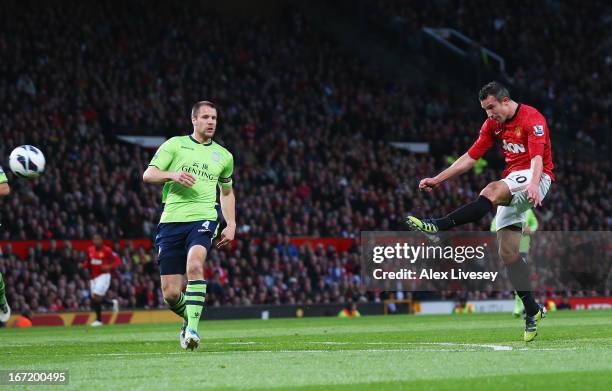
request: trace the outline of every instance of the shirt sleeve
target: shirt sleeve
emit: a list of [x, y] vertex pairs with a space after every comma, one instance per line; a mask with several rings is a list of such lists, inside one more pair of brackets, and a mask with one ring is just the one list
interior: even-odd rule
[[166, 171], [170, 166], [174, 157], [175, 150], [174, 145], [173, 138], [163, 143], [158, 149], [149, 164], [149, 166], [154, 166], [163, 171]]
[[542, 156], [544, 152], [544, 147], [547, 143], [549, 138], [549, 130], [545, 118], [539, 112], [530, 116], [528, 122], [529, 129], [528, 136], [528, 144], [530, 157], [532, 158], [538, 155]]
[[218, 181], [219, 185], [223, 188], [232, 188], [233, 180], [232, 182], [232, 177], [234, 166], [234, 162], [233, 157], [230, 153], [228, 158], [223, 170], [219, 176]]
[[107, 255], [107, 259], [111, 259], [111, 264], [109, 265], [112, 269], [116, 269], [120, 267], [121, 265], [121, 259], [112, 249], [108, 248], [106, 250]]
[[7, 176], [6, 175], [1, 166], [0, 167], [0, 184], [8, 182]]
[[473, 144], [468, 151], [468, 154], [472, 159], [477, 160], [481, 158], [486, 152], [496, 142], [492, 134], [491, 121], [487, 120], [482, 125], [478, 139]]

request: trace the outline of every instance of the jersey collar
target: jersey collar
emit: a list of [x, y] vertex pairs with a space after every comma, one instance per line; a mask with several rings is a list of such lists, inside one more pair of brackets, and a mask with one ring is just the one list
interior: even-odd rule
[[203, 145], [204, 146], [208, 146], [212, 145], [212, 139], [207, 143], [202, 143], [197, 140], [190, 135], [189, 136], [190, 140], [197, 144]]
[[512, 122], [516, 117], [518, 114], [521, 107], [521, 103], [519, 102], [515, 111], [512, 117], [508, 119], [505, 123], [507, 124]]

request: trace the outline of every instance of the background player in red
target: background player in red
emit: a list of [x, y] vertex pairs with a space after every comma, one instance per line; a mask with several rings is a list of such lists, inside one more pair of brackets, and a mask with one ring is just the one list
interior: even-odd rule
[[100, 326], [103, 324], [101, 320], [101, 312], [103, 304], [112, 306], [114, 312], [118, 312], [118, 303], [117, 299], [109, 300], [105, 298], [107, 292], [110, 286], [111, 276], [111, 271], [117, 269], [121, 264], [121, 260], [117, 254], [113, 252], [110, 247], [103, 245], [103, 240], [100, 234], [93, 235], [93, 245], [88, 248], [88, 259], [79, 266], [89, 268], [90, 278], [91, 305], [96, 314], [96, 319], [90, 326]]
[[544, 309], [535, 302], [529, 282], [529, 270], [525, 261], [518, 252], [522, 229], [526, 221], [526, 212], [532, 207], [540, 206], [554, 179], [551, 146], [549, 131], [545, 118], [539, 111], [532, 107], [512, 100], [506, 87], [496, 81], [483, 86], [479, 93], [479, 100], [488, 117], [481, 128], [479, 137], [469, 150], [449, 167], [434, 177], [422, 179], [418, 187], [428, 193], [445, 181], [471, 169], [477, 161], [497, 140], [501, 141], [507, 167], [502, 174], [503, 179], [489, 183], [482, 191], [476, 200], [439, 219], [421, 219], [408, 215], [406, 221], [410, 228], [430, 235], [461, 225], [479, 220], [497, 207], [496, 221], [500, 256], [507, 268], [510, 279], [523, 303], [526, 310], [524, 340], [528, 342], [534, 339], [537, 334], [537, 323], [544, 315]]

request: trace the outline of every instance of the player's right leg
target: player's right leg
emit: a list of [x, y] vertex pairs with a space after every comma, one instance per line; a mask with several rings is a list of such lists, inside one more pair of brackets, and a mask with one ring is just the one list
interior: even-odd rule
[[11, 311], [5, 296], [5, 284], [2, 275], [2, 273], [0, 273], [0, 321], [5, 322], [7, 322], [11, 315]]
[[103, 325], [101, 317], [102, 306], [103, 300], [110, 286], [111, 277], [110, 273], [105, 273], [96, 277], [90, 281], [91, 297], [91, 306], [94, 311], [96, 315], [96, 320], [90, 325], [94, 327]]
[[179, 335], [180, 347], [186, 350], [187, 346], [185, 342], [186, 320], [186, 299], [183, 292], [184, 280], [184, 276], [181, 274], [174, 274], [172, 275], [162, 275], [161, 278], [162, 293], [165, 301], [169, 306], [170, 310], [183, 319], [183, 324]]
[[180, 344], [181, 348], [186, 349], [185, 339], [186, 323], [186, 298], [183, 292], [184, 282], [184, 276], [186, 272], [186, 259], [185, 242], [187, 235], [186, 224], [178, 223], [173, 223], [163, 224], [159, 224], [155, 240], [155, 244], [158, 249], [158, 262], [160, 269], [161, 283], [162, 293], [165, 301], [173, 312], [183, 319], [183, 324], [179, 336]]
[[506, 183], [502, 179], [488, 184], [481, 192], [479, 196], [476, 200], [461, 207], [442, 218], [423, 219], [410, 215], [406, 217], [406, 223], [411, 230], [422, 232], [430, 237], [440, 231], [445, 231], [457, 226], [478, 221], [491, 211], [495, 206], [508, 204], [512, 197], [511, 191]]
[[[526, 222], [526, 211], [532, 207], [525, 190], [531, 179], [531, 174], [529, 170], [525, 170], [512, 173], [504, 180], [512, 190], [512, 199], [510, 204], [506, 206], [500, 206], [497, 211], [496, 222], [500, 256], [507, 268], [510, 279], [525, 308], [525, 319], [524, 342], [532, 341], [536, 337], [538, 324], [546, 314], [544, 308], [536, 303], [531, 290], [531, 283], [529, 279], [530, 272], [525, 258], [520, 253], [520, 241], [522, 233], [522, 228]], [[545, 199], [551, 183], [550, 177], [544, 174], [539, 182], [539, 190], [541, 199]]]

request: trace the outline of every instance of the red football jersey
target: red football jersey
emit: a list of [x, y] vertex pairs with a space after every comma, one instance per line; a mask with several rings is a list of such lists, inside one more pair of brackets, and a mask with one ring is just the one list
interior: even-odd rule
[[90, 278], [93, 279], [102, 274], [111, 272], [109, 271], [101, 271], [102, 266], [109, 265], [111, 270], [116, 269], [121, 265], [121, 259], [117, 254], [113, 252], [111, 248], [107, 246], [103, 246], [99, 249], [92, 245], [93, 246], [88, 247], [88, 259], [81, 265], [84, 267], [89, 267], [90, 273]]
[[545, 118], [538, 110], [530, 106], [519, 103], [515, 116], [503, 124], [497, 122], [489, 118], [485, 121], [481, 128], [479, 137], [468, 151], [469, 156], [477, 161], [498, 139], [502, 140], [502, 147], [504, 151], [506, 167], [502, 174], [503, 179], [512, 172], [529, 169], [531, 165], [531, 160], [534, 156], [541, 155], [543, 163], [543, 172], [550, 176], [551, 180], [554, 180], [550, 134]]

